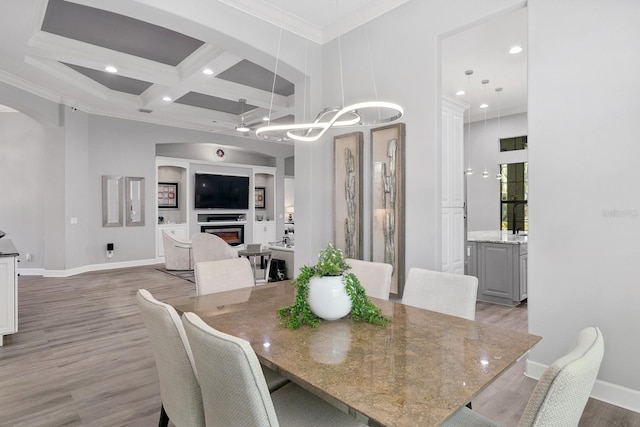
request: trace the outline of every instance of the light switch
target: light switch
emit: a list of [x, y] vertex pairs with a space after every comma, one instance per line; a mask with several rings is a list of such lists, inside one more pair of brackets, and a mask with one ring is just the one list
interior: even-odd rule
[[74, 218], [70, 218], [70, 224], [75, 225], [78, 223], [78, 218], [76, 217], [72, 217]]

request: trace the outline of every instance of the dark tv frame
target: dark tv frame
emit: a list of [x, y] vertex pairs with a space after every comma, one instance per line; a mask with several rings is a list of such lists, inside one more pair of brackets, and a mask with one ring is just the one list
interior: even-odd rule
[[[194, 174], [194, 209], [199, 210], [248, 210], [250, 206], [249, 198], [251, 194], [251, 182], [250, 177], [241, 175], [232, 175], [216, 173], [199, 172]], [[242, 186], [243, 190], [246, 194], [246, 198], [238, 201], [243, 203], [238, 205], [226, 206], [226, 204], [207, 204], [205, 207], [201, 204], [198, 205], [198, 176], [203, 176], [224, 177], [241, 179], [243, 181]], [[244, 188], [246, 183], [246, 189]]]

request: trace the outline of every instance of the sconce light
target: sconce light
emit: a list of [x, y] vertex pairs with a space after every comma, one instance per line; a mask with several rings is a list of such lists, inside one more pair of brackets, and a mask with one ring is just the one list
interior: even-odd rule
[[108, 259], [110, 259], [113, 257], [114, 245], [113, 243], [107, 243], [107, 249], [106, 254]]
[[293, 220], [294, 206], [290, 206], [286, 208], [286, 213], [288, 214], [287, 221], [288, 222], [293, 222]]

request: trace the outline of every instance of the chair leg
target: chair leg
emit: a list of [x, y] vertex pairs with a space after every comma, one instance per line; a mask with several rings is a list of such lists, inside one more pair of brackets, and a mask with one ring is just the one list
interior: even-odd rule
[[161, 427], [168, 427], [169, 418], [168, 415], [167, 415], [163, 405], [161, 407], [160, 417], [158, 426]]
[[467, 403], [466, 406], [467, 408], [472, 409], [472, 405], [471, 401]]

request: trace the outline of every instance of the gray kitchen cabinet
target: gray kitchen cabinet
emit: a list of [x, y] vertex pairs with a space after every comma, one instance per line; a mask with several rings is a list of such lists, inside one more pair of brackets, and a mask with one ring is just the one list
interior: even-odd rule
[[494, 242], [467, 242], [467, 274], [478, 277], [478, 300], [505, 305], [517, 305], [527, 298], [527, 244], [502, 243]]

